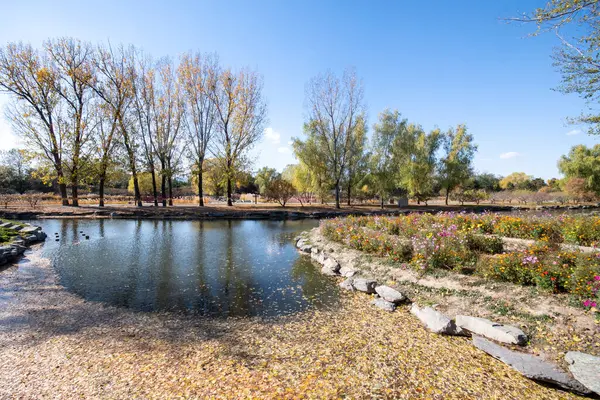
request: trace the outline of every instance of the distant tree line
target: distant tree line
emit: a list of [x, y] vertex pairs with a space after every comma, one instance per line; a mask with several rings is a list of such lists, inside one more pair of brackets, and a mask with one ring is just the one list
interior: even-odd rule
[[141, 206], [140, 175], [150, 175], [154, 205], [172, 204], [174, 178], [183, 172], [185, 162], [192, 166], [197, 183], [199, 204], [203, 205], [203, 177], [208, 157], [220, 172], [219, 184], [224, 185], [228, 203], [232, 204], [234, 181], [238, 173], [247, 167], [249, 150], [260, 140], [266, 120], [266, 107], [262, 92], [262, 78], [250, 69], [233, 70], [220, 65], [216, 54], [185, 53], [176, 62], [167, 56], [157, 60], [132, 46], [95, 45], [72, 38], [59, 38], [46, 41], [40, 50], [24, 43], [10, 43], [0, 49], [0, 91], [9, 94], [11, 99], [6, 115], [14, 130], [24, 141], [26, 148], [25, 158], [35, 161], [37, 178], [46, 183], [56, 183], [63, 205], [79, 205], [79, 187], [90, 185], [97, 186], [100, 206], [104, 205], [104, 188], [125, 170], [130, 177], [136, 205]]
[[221, 65], [216, 54], [186, 53], [174, 60], [166, 56], [157, 60], [133, 46], [93, 45], [71, 37], [47, 40], [39, 50], [22, 43], [12, 43], [0, 48], [0, 90], [11, 97], [6, 116], [25, 145], [25, 149], [0, 153], [0, 192], [15, 193], [56, 191], [64, 205], [79, 205], [80, 191], [97, 193], [98, 204], [103, 207], [107, 193], [131, 193], [136, 204], [141, 207], [143, 200], [162, 206], [172, 205], [175, 195], [196, 195], [201, 207], [207, 194], [225, 199], [232, 206], [236, 194], [251, 193], [285, 206], [293, 197], [302, 204], [332, 200], [338, 208], [344, 202], [378, 199], [382, 207], [392, 197], [409, 197], [420, 203], [441, 195], [448, 202], [542, 201], [548, 198], [594, 199], [600, 195], [600, 147], [576, 146], [560, 160], [559, 167], [565, 178], [546, 181], [518, 172], [502, 177], [473, 171], [473, 158], [478, 148], [464, 123], [444, 131], [438, 128], [428, 131], [404, 118], [395, 110], [383, 110], [369, 132], [362, 82], [350, 68], [340, 76], [330, 72], [313, 77], [306, 86], [306, 117], [303, 137], [293, 139], [292, 146], [299, 164], [290, 164], [281, 173], [267, 166], [251, 174], [250, 151], [263, 135], [267, 113], [260, 74], [248, 69], [233, 70]]

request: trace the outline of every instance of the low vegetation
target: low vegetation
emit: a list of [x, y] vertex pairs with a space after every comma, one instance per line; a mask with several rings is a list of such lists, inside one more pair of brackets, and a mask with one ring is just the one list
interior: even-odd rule
[[[511, 216], [492, 214], [473, 215], [469, 214], [441, 213], [436, 215], [418, 214], [396, 217], [357, 217], [341, 218], [325, 221], [321, 225], [322, 233], [331, 240], [343, 243], [352, 248], [376, 255], [389, 258], [403, 267], [416, 269], [424, 274], [436, 270], [452, 270], [464, 273], [473, 273], [488, 279], [526, 285], [534, 285], [543, 290], [555, 293], [571, 293], [587, 308], [597, 307], [600, 285], [600, 252], [565, 251], [558, 245], [562, 243], [590, 246], [596, 246], [600, 240], [600, 218], [575, 216]], [[535, 244], [522, 250], [504, 251], [501, 237], [532, 239], [536, 240]]]

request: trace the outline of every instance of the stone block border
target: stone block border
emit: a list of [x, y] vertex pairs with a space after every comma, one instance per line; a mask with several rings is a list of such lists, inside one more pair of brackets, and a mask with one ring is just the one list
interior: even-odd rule
[[[528, 336], [517, 327], [500, 324], [486, 319], [468, 316], [456, 316], [456, 321], [430, 307], [421, 308], [416, 304], [412, 304], [410, 311], [428, 330], [436, 334], [456, 336], [473, 336], [472, 342], [475, 347], [506, 364], [529, 379], [582, 395], [600, 395], [599, 379], [595, 380], [590, 376], [600, 370], [600, 358], [588, 354], [568, 352], [565, 360], [571, 365], [570, 371], [564, 371], [555, 365], [529, 353], [513, 350], [499, 344], [526, 346], [528, 342]], [[376, 280], [362, 276], [362, 272], [350, 266], [341, 264], [324, 245], [310, 243], [307, 231], [294, 239], [295, 245], [299, 252], [310, 256], [313, 261], [320, 266], [323, 274], [347, 278], [339, 284], [340, 288], [351, 291], [357, 291], [373, 295], [371, 304], [387, 312], [394, 312], [399, 304], [410, 301], [405, 295], [393, 288], [379, 284]], [[529, 245], [521, 241], [521, 245]]]
[[0, 245], [0, 266], [17, 260], [25, 251], [29, 245], [45, 240], [47, 236], [40, 227], [34, 225], [8, 222], [0, 223], [0, 227], [5, 229], [14, 231], [17, 235], [13, 237], [11, 242]]

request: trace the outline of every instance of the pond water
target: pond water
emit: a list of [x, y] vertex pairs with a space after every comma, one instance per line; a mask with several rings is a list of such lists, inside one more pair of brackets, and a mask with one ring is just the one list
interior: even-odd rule
[[70, 220], [40, 220], [32, 222], [42, 227], [49, 237], [41, 248], [42, 256], [50, 259], [56, 270], [61, 284], [68, 290], [88, 300], [104, 302], [141, 311], [173, 311], [211, 316], [273, 316], [289, 314], [313, 307], [327, 306], [335, 303], [338, 295], [337, 285], [315, 268], [308, 257], [300, 256], [294, 247], [293, 238], [299, 233], [317, 225], [317, 221], [194, 221]]

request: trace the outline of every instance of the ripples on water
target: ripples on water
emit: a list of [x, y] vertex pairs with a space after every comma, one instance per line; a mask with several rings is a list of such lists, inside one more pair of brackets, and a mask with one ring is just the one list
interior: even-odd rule
[[188, 221], [78, 220], [35, 220], [49, 236], [42, 249], [42, 255], [51, 260], [64, 287], [88, 300], [104, 302], [141, 311], [173, 311], [212, 316], [273, 316], [290, 314], [312, 307], [320, 307], [334, 304], [337, 298], [337, 285], [330, 279], [320, 274], [307, 257], [300, 257], [294, 247], [292, 238], [302, 231], [317, 226], [317, 221]]

